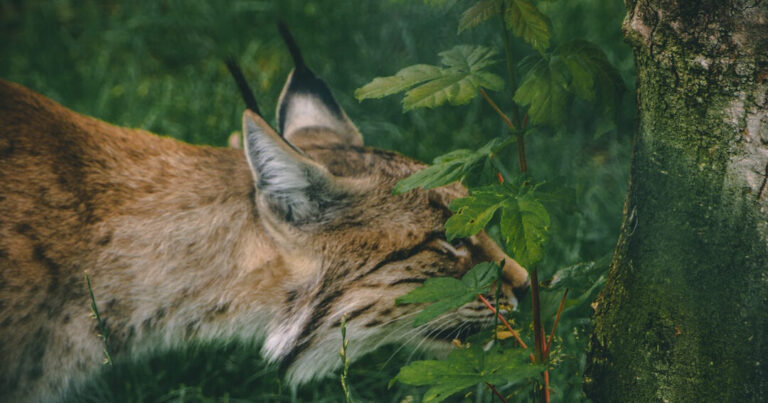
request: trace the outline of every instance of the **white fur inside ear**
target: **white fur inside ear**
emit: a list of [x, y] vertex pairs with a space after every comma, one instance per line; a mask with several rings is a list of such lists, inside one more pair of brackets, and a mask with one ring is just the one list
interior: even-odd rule
[[286, 110], [283, 132], [283, 136], [288, 140], [291, 135], [304, 128], [315, 127], [322, 127], [327, 128], [340, 134], [349, 135], [351, 123], [338, 118], [327, 106], [311, 94], [293, 93], [289, 97], [285, 106]]
[[253, 170], [259, 191], [286, 213], [297, 219], [302, 219], [311, 216], [313, 212], [313, 204], [306, 193], [311, 184], [309, 175], [312, 168], [299, 159], [287, 144], [280, 144], [283, 140], [275, 135], [271, 135], [253, 119], [246, 117], [244, 121], [244, 131], [246, 135], [246, 155]]

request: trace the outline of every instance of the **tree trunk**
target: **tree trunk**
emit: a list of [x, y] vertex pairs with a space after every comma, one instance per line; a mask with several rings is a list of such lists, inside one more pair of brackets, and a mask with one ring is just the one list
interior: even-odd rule
[[768, 401], [768, 158], [768, 0], [627, 0], [628, 15], [624, 23], [625, 35], [635, 50], [640, 121], [634, 147], [630, 183], [621, 234], [606, 286], [598, 298], [585, 378], [586, 394], [596, 402], [710, 402]]

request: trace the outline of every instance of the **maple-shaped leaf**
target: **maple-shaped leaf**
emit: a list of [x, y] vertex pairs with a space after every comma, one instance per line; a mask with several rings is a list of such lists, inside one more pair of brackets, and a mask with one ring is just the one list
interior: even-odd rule
[[463, 12], [458, 27], [458, 34], [465, 30], [473, 28], [485, 21], [499, 14], [501, 10], [501, 0], [481, 0], [468, 9]]
[[448, 277], [429, 278], [424, 284], [405, 295], [396, 299], [396, 304], [425, 303], [431, 303], [414, 318], [414, 326], [419, 326], [447, 311], [457, 308], [475, 299], [478, 294], [487, 292], [489, 287], [498, 276], [499, 266], [492, 262], [484, 262], [475, 266], [464, 275], [460, 280]]
[[430, 385], [423, 398], [423, 402], [441, 402], [453, 394], [480, 383], [498, 384], [518, 382], [525, 379], [537, 377], [543, 369], [541, 365], [531, 364], [528, 358], [530, 352], [520, 349], [511, 349], [501, 350], [497, 343], [488, 351], [483, 351], [479, 344], [474, 344], [468, 348], [459, 348], [452, 351], [446, 359], [438, 361], [434, 360], [416, 361], [402, 367], [397, 375], [392, 381], [418, 386]]
[[516, 36], [521, 37], [532, 46], [538, 50], [542, 51], [548, 48], [550, 40], [549, 20], [530, 0], [512, 0], [510, 5], [506, 8], [505, 18], [508, 26]]
[[550, 222], [549, 214], [541, 202], [536, 199], [534, 193], [535, 187], [519, 188], [511, 185], [505, 184], [487, 186], [473, 190], [468, 197], [455, 199], [449, 206], [455, 214], [447, 220], [445, 226], [447, 239], [451, 240], [455, 238], [468, 237], [482, 231], [500, 209], [500, 231], [507, 251], [523, 266], [529, 266], [541, 259], [543, 247]]
[[480, 46], [458, 45], [451, 49], [440, 53], [442, 67], [421, 64], [407, 67], [401, 70], [393, 76], [376, 78], [369, 83], [355, 91], [355, 96], [360, 101], [371, 98], [379, 98], [399, 92], [406, 91], [402, 106], [405, 111], [422, 107], [433, 108], [448, 103], [455, 105], [466, 104], [477, 95], [479, 88], [486, 88], [492, 90], [500, 90], [504, 85], [504, 81], [498, 76], [484, 69], [495, 63], [495, 50]]
[[492, 155], [498, 152], [503, 148], [515, 141], [514, 137], [509, 137], [505, 138], [495, 138], [476, 151], [463, 149], [454, 151], [438, 157], [434, 160], [432, 165], [400, 181], [394, 186], [393, 193], [398, 194], [417, 188], [429, 189], [445, 185], [462, 179], [476, 167]]

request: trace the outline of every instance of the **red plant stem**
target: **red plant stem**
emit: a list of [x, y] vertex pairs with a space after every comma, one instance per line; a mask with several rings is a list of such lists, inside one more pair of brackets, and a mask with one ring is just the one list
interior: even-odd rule
[[535, 268], [531, 274], [532, 307], [533, 313], [534, 341], [534, 346], [537, 362], [542, 362], [543, 358], [543, 346], [541, 340], [542, 327], [541, 323], [539, 294], [537, 270]]
[[510, 131], [515, 132], [515, 127], [511, 120], [504, 113], [490, 97], [481, 87], [479, 91], [481, 94], [502, 119], [508, 127]]
[[[549, 380], [549, 375], [548, 370], [545, 369], [543, 373], [544, 383], [543, 395], [544, 395], [544, 403], [550, 403], [550, 396], [549, 391], [550, 387]], [[548, 357], [549, 351], [546, 344], [545, 337], [546, 337], [544, 328], [542, 327], [540, 332], [541, 342], [543, 347], [542, 354], [543, 358], [543, 362], [548, 362]]]
[[496, 310], [485, 297], [480, 294], [477, 295], [480, 299], [492, 313], [496, 314], [497, 316], [510, 332], [518, 343], [522, 348], [527, 349], [527, 346], [522, 340], [519, 336], [518, 332], [515, 331], [501, 314], [499, 314]]
[[503, 120], [510, 130], [511, 132], [516, 134], [517, 142], [517, 146], [520, 169], [523, 173], [527, 171], [527, 163], [525, 153], [525, 144], [523, 134], [516, 130], [515, 126], [509, 118], [498, 106], [482, 88], [478, 90], [484, 98]]
[[547, 356], [549, 352], [554, 338], [556, 329], [560, 319], [561, 315], [568, 293], [569, 289], [566, 289], [564, 294], [561, 300], [556, 316], [550, 336], [546, 346]]
[[495, 387], [495, 386], [490, 383], [486, 382], [486, 384], [491, 390], [503, 403], [507, 403], [508, 401], [504, 397]]
[[[544, 334], [544, 330], [541, 323], [541, 315], [539, 293], [538, 274], [536, 269], [534, 269], [531, 274], [531, 287], [533, 316], [534, 336], [534, 349], [537, 363], [544, 363], [547, 359], [546, 343]], [[549, 403], [549, 380], [548, 371], [544, 370], [542, 375], [544, 379], [544, 387], [542, 393], [544, 402]]]
[[517, 147], [519, 160], [519, 164], [521, 173], [525, 173], [528, 169], [527, 167], [527, 163], [525, 151], [525, 142], [523, 134], [519, 132], [517, 135]]

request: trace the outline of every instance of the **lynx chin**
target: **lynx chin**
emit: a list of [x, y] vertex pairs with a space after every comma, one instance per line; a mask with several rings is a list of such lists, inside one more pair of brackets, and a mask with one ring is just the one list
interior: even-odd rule
[[361, 135], [334, 98], [326, 85], [307, 68], [290, 36], [286, 36], [295, 64], [278, 101], [277, 130], [250, 109], [243, 113], [244, 150], [194, 146], [139, 130], [121, 128], [74, 112], [19, 85], [0, 80], [0, 355], [0, 402], [55, 401], [102, 368], [102, 344], [96, 333], [83, 273], [89, 272], [98, 306], [111, 331], [110, 347], [115, 360], [194, 341], [225, 340], [260, 343], [264, 358], [284, 365], [289, 382], [300, 383], [328, 375], [339, 366], [340, 317], [347, 315], [348, 337], [354, 341], [347, 353], [352, 361], [386, 343], [420, 343], [431, 348], [445, 348], [453, 338], [494, 321], [491, 314], [477, 301], [411, 331], [410, 322], [419, 305], [395, 305], [394, 300], [434, 276], [460, 276], [480, 261], [506, 261], [501, 288], [509, 303], [516, 305], [515, 292], [527, 288], [528, 274], [484, 233], [451, 244], [445, 240], [443, 224], [450, 215], [449, 201], [467, 193], [458, 185], [393, 195], [392, 188], [400, 180], [423, 168], [422, 164], [397, 153], [364, 147]]

